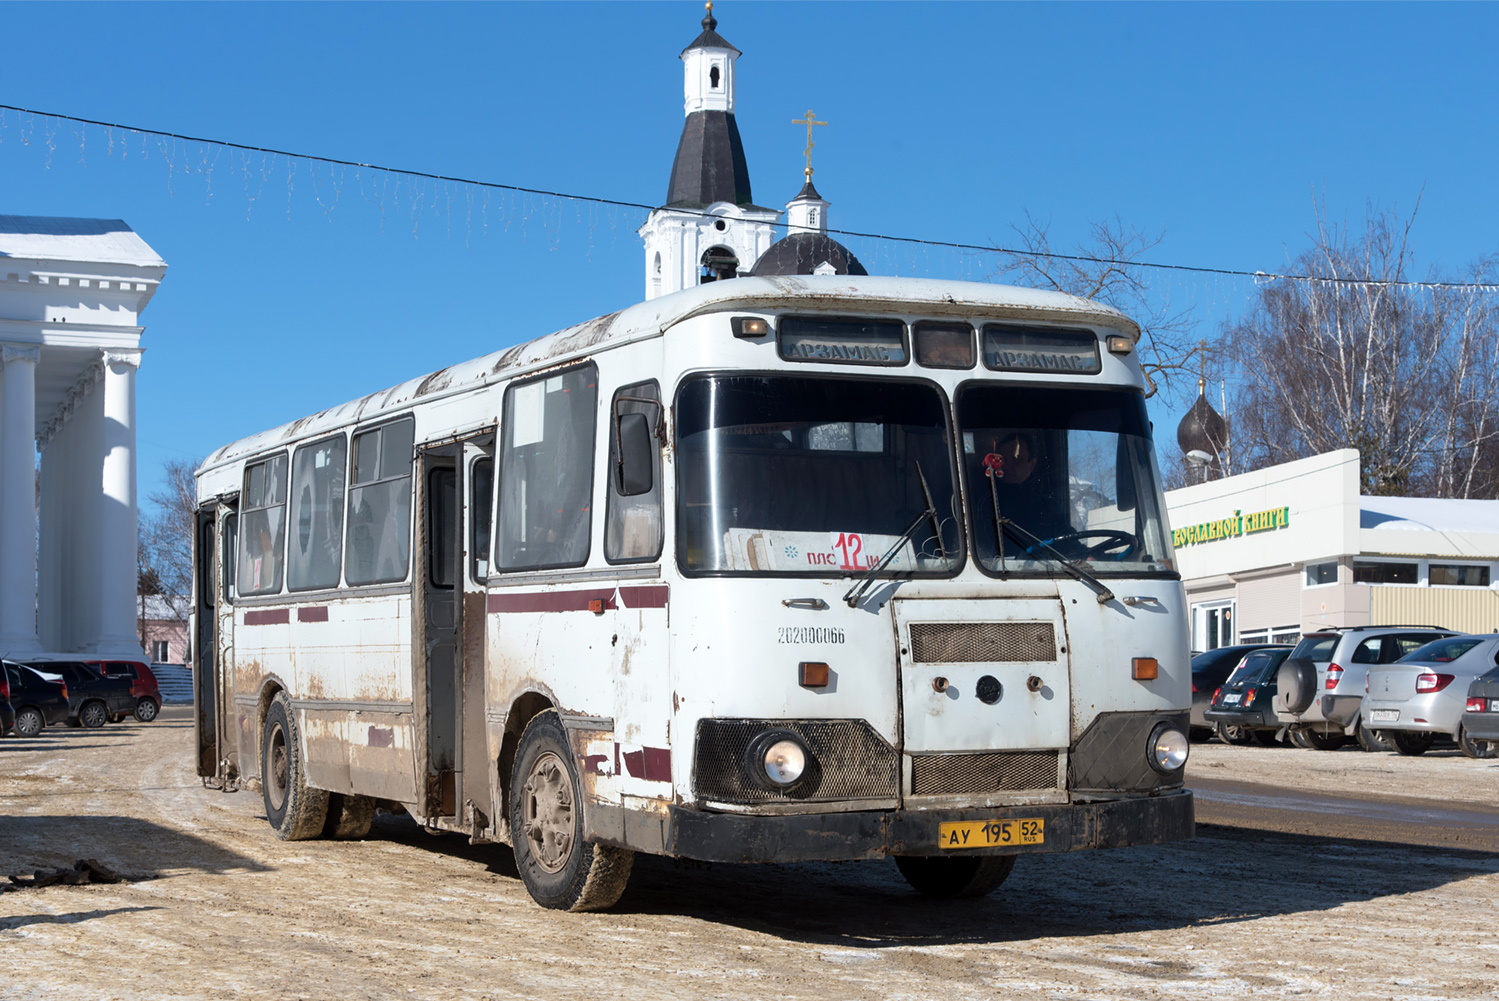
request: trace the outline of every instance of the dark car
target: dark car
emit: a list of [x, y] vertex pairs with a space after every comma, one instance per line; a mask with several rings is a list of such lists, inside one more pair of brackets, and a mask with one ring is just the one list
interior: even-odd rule
[[1476, 757], [1484, 756], [1483, 752], [1499, 749], [1499, 667], [1495, 667], [1480, 676], [1470, 683], [1466, 695], [1466, 711], [1462, 714], [1459, 735], [1460, 745], [1466, 754]]
[[1214, 726], [1219, 737], [1228, 743], [1242, 744], [1254, 742], [1271, 747], [1283, 726], [1277, 718], [1272, 703], [1276, 690], [1278, 668], [1293, 649], [1288, 646], [1255, 650], [1246, 655], [1222, 686], [1212, 693], [1210, 706], [1204, 713], [1205, 720]]
[[10, 692], [10, 701], [15, 711], [15, 733], [22, 737], [35, 737], [45, 726], [65, 722], [69, 714], [68, 692], [65, 683], [55, 675], [48, 677], [33, 669], [21, 664], [5, 661], [3, 665]]
[[89, 659], [84, 661], [107, 677], [128, 677], [131, 681], [131, 692], [135, 700], [130, 710], [140, 722], [151, 722], [158, 715], [162, 702], [158, 681], [151, 669], [142, 661], [95, 660]]
[[132, 679], [122, 674], [107, 678], [92, 665], [79, 661], [36, 661], [26, 665], [36, 670], [61, 676], [67, 686], [69, 698], [68, 724], [91, 728], [102, 727], [107, 721], [120, 719], [135, 711], [136, 699], [132, 692]]
[[1191, 737], [1196, 740], [1207, 740], [1213, 735], [1213, 727], [1205, 718], [1204, 714], [1209, 705], [1214, 691], [1224, 683], [1246, 654], [1255, 650], [1266, 648], [1270, 644], [1245, 644], [1223, 647], [1198, 654], [1191, 659], [1193, 695], [1190, 719]]

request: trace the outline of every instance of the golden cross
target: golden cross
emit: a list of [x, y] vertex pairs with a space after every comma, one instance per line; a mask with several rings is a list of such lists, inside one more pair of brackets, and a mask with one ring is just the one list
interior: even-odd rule
[[808, 109], [805, 120], [793, 120], [792, 124], [803, 124], [807, 126], [807, 145], [804, 153], [806, 160], [805, 174], [809, 182], [813, 173], [813, 169], [810, 164], [811, 151], [815, 146], [812, 137], [812, 126], [827, 126], [829, 122], [816, 120], [814, 110]]

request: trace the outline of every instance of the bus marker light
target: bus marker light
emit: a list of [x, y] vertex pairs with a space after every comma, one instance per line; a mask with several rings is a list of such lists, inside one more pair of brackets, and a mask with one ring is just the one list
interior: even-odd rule
[[589, 611], [596, 615], [603, 615], [605, 610], [605, 600], [599, 598], [589, 599], [588, 605]]
[[1124, 335], [1119, 335], [1109, 335], [1107, 339], [1107, 345], [1109, 352], [1117, 354], [1128, 354], [1132, 348], [1132, 344], [1130, 338]]
[[1135, 680], [1154, 680], [1158, 678], [1158, 660], [1154, 658], [1145, 658], [1137, 657], [1132, 660], [1132, 675]]
[[815, 662], [801, 662], [799, 666], [801, 687], [818, 688], [825, 687], [829, 684], [830, 676], [830, 669], [828, 664]]
[[736, 338], [756, 338], [764, 336], [769, 333], [769, 324], [764, 318], [744, 317], [735, 317], [730, 320], [733, 333]]

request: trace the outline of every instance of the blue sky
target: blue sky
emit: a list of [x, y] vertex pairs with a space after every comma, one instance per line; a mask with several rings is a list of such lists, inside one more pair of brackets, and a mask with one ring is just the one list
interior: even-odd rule
[[[832, 124], [817, 136], [816, 178], [835, 227], [975, 243], [1006, 242], [1027, 213], [1048, 222], [1057, 245], [1084, 239], [1090, 221], [1113, 217], [1165, 236], [1155, 259], [1217, 267], [1275, 270], [1306, 246], [1317, 197], [1334, 220], [1360, 221], [1367, 207], [1409, 209], [1424, 190], [1415, 238], [1421, 261], [1452, 270], [1498, 248], [1499, 7], [1493, 5], [756, 3], [719, 3], [719, 31], [739, 48], [737, 109], [757, 203], [780, 206], [800, 188], [804, 130], [789, 123], [810, 107]], [[60, 129], [50, 141], [8, 112], [0, 122], [0, 213], [123, 218], [169, 262], [168, 277], [147, 311], [139, 397], [141, 497], [157, 487], [162, 459], [203, 455], [222, 443], [449, 364], [633, 303], [643, 294], [643, 257], [635, 231], [644, 214], [563, 202], [409, 185], [218, 153], [209, 185], [201, 150], [180, 147], [171, 165], [155, 142], [110, 150], [103, 132]], [[697, 35], [700, 3], [638, 4], [8, 4], [0, 102], [90, 118], [512, 184], [650, 203], [661, 200], [682, 120], [680, 50]], [[1253, 285], [1238, 280], [1155, 275], [1154, 294], [1191, 307], [1204, 337], [1249, 304]], [[986, 279], [993, 260], [849, 240], [872, 272]]]

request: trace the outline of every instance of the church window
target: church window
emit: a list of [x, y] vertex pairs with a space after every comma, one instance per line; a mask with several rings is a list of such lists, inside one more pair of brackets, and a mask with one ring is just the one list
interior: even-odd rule
[[654, 273], [660, 275], [662, 271], [662, 262], [660, 253], [658, 251], [654, 256]]
[[718, 220], [715, 224], [715, 228], [720, 232], [726, 230], [726, 223], [722, 220]]
[[814, 207], [809, 209], [808, 220], [810, 225], [814, 226], [818, 225], [818, 209]]
[[720, 83], [720, 69], [718, 65], [713, 65], [710, 70], [710, 87], [715, 90], [719, 89]]

